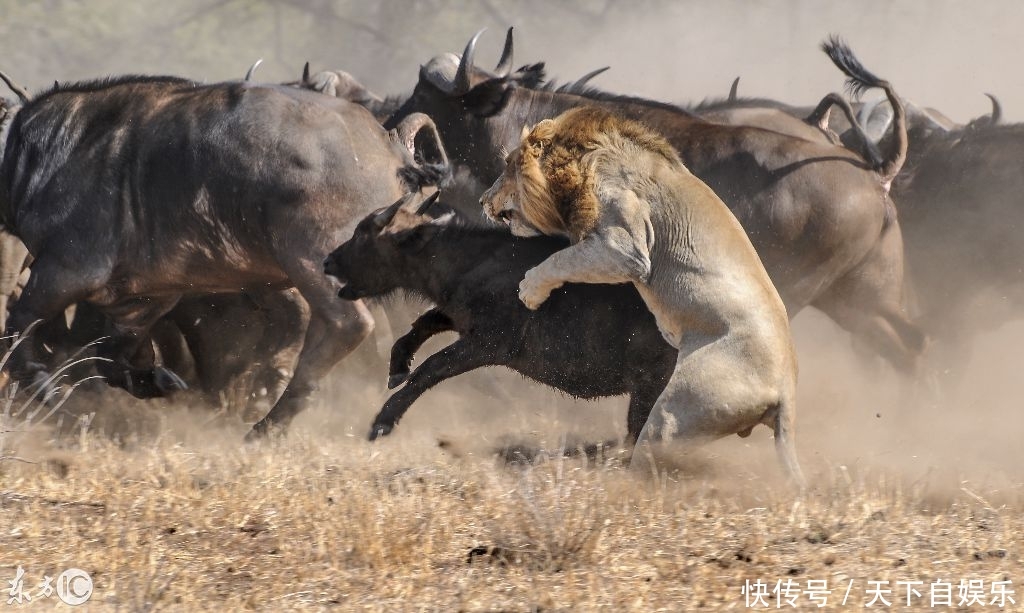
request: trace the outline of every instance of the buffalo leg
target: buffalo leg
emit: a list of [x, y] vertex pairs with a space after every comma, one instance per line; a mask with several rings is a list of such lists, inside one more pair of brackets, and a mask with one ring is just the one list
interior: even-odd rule
[[[22, 335], [37, 321], [48, 322], [62, 316], [67, 307], [85, 298], [102, 286], [103, 282], [99, 277], [87, 277], [58, 259], [49, 257], [44, 252], [33, 262], [32, 273], [21, 296], [15, 303], [8, 318], [5, 336]], [[37, 358], [35, 343], [26, 341], [19, 344], [11, 356], [9, 364], [13, 379], [25, 383], [41, 382], [48, 378], [45, 365]]]
[[905, 314], [903, 288], [902, 241], [895, 222], [886, 232], [874, 250], [855, 268], [834, 283], [824, 295], [818, 297], [813, 303], [843, 328], [868, 345], [905, 375], [915, 375], [927, 340], [923, 331]]
[[188, 387], [180, 377], [168, 369], [155, 365], [155, 356], [149, 331], [157, 321], [178, 303], [180, 296], [172, 296], [159, 299], [132, 299], [119, 302], [101, 309], [111, 320], [113, 333], [100, 344], [97, 353], [102, 359], [97, 365], [97, 371], [113, 386], [123, 388], [135, 397], [144, 399], [164, 396]]
[[624, 444], [630, 447], [635, 446], [643, 429], [658, 398], [664, 388], [664, 381], [656, 385], [647, 385], [631, 391], [627, 417], [627, 437]]
[[319, 265], [313, 266], [313, 259], [305, 260], [290, 259], [285, 262], [286, 270], [310, 308], [310, 319], [305, 338], [292, 378], [280, 397], [265, 417], [254, 425], [247, 438], [252, 439], [267, 434], [273, 426], [286, 427], [296, 415], [305, 408], [309, 397], [317, 388], [317, 382], [373, 332], [373, 319], [362, 301], [344, 301], [337, 298], [335, 289], [319, 269]]
[[437, 309], [430, 309], [415, 320], [412, 324], [410, 332], [396, 340], [391, 351], [388, 385], [388, 389], [393, 389], [402, 383], [408, 378], [411, 363], [415, 354], [428, 339], [439, 333], [453, 330], [454, 324], [449, 317]]
[[424, 363], [410, 374], [405, 386], [390, 397], [376, 417], [368, 437], [371, 441], [390, 433], [409, 407], [427, 390], [445, 380], [481, 367], [495, 364], [495, 360], [463, 338], [426, 359]]

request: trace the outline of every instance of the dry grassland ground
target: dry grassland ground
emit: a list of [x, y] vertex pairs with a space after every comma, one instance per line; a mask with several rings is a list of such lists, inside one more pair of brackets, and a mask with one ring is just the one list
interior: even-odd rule
[[[812, 349], [816, 358], [803, 360], [799, 450], [812, 487], [800, 495], [784, 485], [767, 430], [743, 440], [734, 437], [682, 458], [665, 459], [659, 476], [633, 474], [613, 452], [520, 464], [504, 462], [492, 453], [510, 438], [552, 450], [573, 440], [602, 440], [625, 429], [623, 398], [596, 403], [572, 402], [512, 376], [461, 378], [427, 394], [390, 438], [372, 446], [362, 436], [385, 393], [356, 377], [335, 376], [318, 406], [298, 420], [289, 437], [246, 447], [240, 420], [153, 403], [129, 405], [84, 393], [67, 407], [63, 428], [26, 424], [15, 403], [3, 426], [0, 472], [0, 612], [64, 607], [54, 598], [8, 605], [10, 583], [21, 565], [30, 594], [42, 578], [73, 566], [90, 572], [95, 588], [87, 610], [172, 610], [564, 611], [589, 610], [677, 611], [745, 608], [744, 583], [793, 581], [799, 610], [815, 608], [806, 591], [809, 581], [828, 582], [827, 610], [863, 610], [870, 581], [889, 581], [891, 610], [931, 610], [929, 584], [950, 581], [956, 606], [958, 581], [984, 581], [985, 605], [962, 606], [961, 610], [998, 610], [989, 593], [994, 581], [1010, 581], [1015, 602], [1003, 610], [1024, 610], [1023, 510], [1018, 417], [997, 401], [906, 405], [907, 392], [877, 371], [857, 374], [846, 339], [822, 334], [818, 321], [797, 342]], [[995, 393], [1007, 355], [969, 375], [971, 384]], [[899, 581], [922, 581], [911, 607]], [[74, 415], [97, 413], [87, 429], [74, 422]]]

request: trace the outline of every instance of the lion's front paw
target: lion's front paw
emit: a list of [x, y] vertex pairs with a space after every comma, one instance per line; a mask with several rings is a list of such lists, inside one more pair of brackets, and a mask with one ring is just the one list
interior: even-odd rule
[[525, 306], [531, 310], [536, 310], [546, 301], [550, 294], [550, 289], [538, 283], [536, 279], [528, 273], [519, 285], [519, 297]]

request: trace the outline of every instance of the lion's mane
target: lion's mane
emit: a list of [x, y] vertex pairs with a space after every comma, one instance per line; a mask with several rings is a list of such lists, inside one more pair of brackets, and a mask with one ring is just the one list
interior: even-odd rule
[[567, 234], [575, 242], [594, 230], [600, 214], [600, 204], [595, 189], [599, 179], [596, 165], [589, 163], [588, 153], [609, 147], [622, 149], [623, 140], [635, 147], [662, 156], [672, 163], [682, 165], [678, 155], [665, 138], [641, 124], [597, 107], [585, 106], [575, 108], [555, 118], [541, 121], [523, 137], [518, 153], [517, 167], [518, 197], [522, 214], [530, 224], [545, 234]]

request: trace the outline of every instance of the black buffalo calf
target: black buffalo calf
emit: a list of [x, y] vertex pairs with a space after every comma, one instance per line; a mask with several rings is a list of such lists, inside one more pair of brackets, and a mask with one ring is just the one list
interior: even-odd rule
[[[560, 238], [515, 238], [502, 229], [468, 228], [446, 216], [436, 220], [424, 214], [433, 197], [413, 213], [408, 197], [363, 219], [351, 239], [332, 252], [325, 262], [325, 272], [345, 283], [338, 296], [350, 300], [381, 296], [399, 290], [419, 295], [438, 305], [417, 318], [408, 334], [396, 341], [392, 351], [389, 386], [406, 385], [390, 397], [374, 421], [369, 439], [389, 434], [405, 412], [422, 393], [446, 379], [485, 366], [503, 366], [576, 397], [588, 399], [629, 393], [628, 438], [635, 441], [674, 367], [677, 353], [661, 336], [654, 319], [632, 285], [568, 285], [556, 291], [538, 311], [529, 311], [518, 299], [518, 285], [526, 272], [566, 245]], [[432, 335], [446, 331], [458, 332], [460, 338], [408, 373], [414, 352]]]

